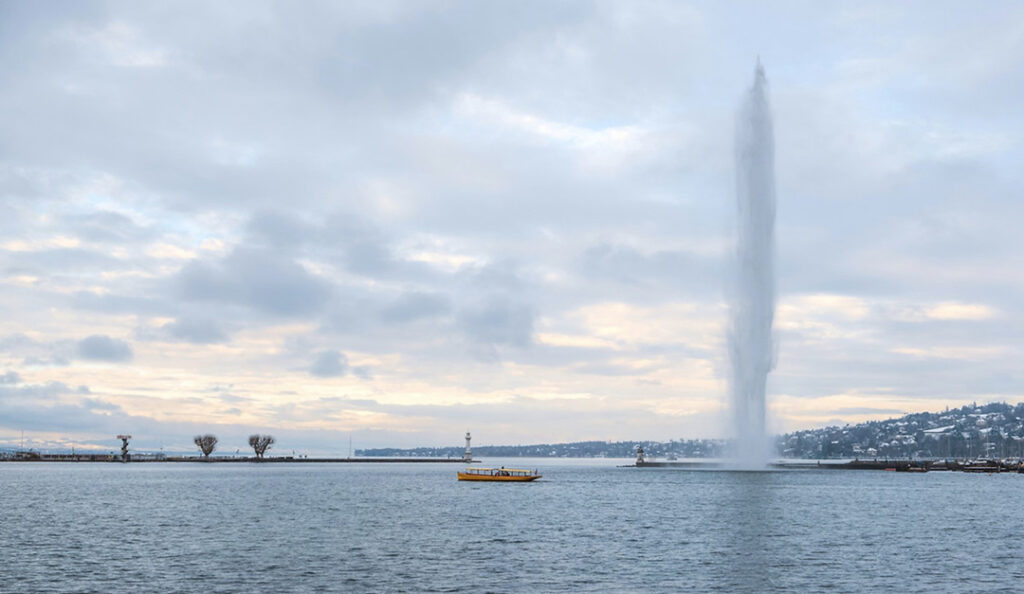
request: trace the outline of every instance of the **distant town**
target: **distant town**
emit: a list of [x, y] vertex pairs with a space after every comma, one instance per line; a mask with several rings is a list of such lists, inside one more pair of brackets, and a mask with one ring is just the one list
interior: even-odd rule
[[[1024, 458], [1024, 404], [991, 403], [983, 405], [973, 404], [936, 413], [915, 413], [892, 419], [793, 432], [775, 437], [776, 454], [781, 457], [811, 459], [878, 458]], [[474, 455], [485, 457], [629, 458], [635, 455], [637, 447], [642, 447], [649, 458], [715, 458], [725, 455], [728, 441], [717, 439], [681, 439], [666, 441], [592, 441], [552, 444], [490, 446], [473, 446]], [[430, 448], [421, 447], [412, 449], [384, 448], [355, 450], [357, 456], [460, 457], [463, 451], [457, 447]]]
[[916, 413], [893, 419], [795, 432], [781, 436], [775, 442], [782, 457], [802, 458], [871, 458], [875, 457], [896, 458], [1024, 458], [1024, 404], [991, 403], [982, 405], [973, 404], [937, 413]]

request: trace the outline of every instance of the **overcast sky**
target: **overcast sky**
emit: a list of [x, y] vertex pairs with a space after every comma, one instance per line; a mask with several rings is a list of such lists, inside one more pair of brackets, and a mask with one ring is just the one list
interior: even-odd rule
[[759, 54], [769, 80], [777, 145], [777, 365], [769, 380], [770, 426], [777, 431], [880, 418], [978, 401], [1024, 401], [1024, 6], [1018, 3], [426, 2], [1, 2], [0, 7], [0, 445], [64, 446], [118, 448], [115, 433], [133, 433], [138, 448], [188, 449], [196, 432], [216, 433], [223, 452], [245, 447], [249, 432], [272, 432], [281, 451], [339, 454], [354, 446], [458, 445], [467, 428], [485, 444], [712, 437], [725, 435], [727, 294], [734, 220], [733, 135], [737, 108]]

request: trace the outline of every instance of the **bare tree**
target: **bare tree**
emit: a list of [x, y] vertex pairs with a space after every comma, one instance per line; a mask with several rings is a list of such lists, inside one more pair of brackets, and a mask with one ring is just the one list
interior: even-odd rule
[[195, 436], [194, 442], [204, 455], [207, 459], [213, 451], [218, 441], [217, 437], [211, 434], [205, 434], [207, 435]]
[[249, 444], [254, 450], [257, 457], [261, 459], [264, 457], [264, 453], [271, 445], [275, 443], [275, 439], [269, 435], [254, 434], [249, 437]]

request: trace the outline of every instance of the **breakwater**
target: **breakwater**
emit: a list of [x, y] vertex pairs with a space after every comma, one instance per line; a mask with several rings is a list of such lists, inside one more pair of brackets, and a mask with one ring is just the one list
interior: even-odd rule
[[[464, 464], [479, 463], [479, 460], [466, 460], [462, 458], [398, 458], [376, 457], [325, 458], [282, 456], [261, 458], [253, 457], [214, 457], [135, 454], [129, 458], [129, 463], [293, 463], [459, 463]], [[0, 462], [115, 462], [120, 463], [124, 462], [120, 456], [115, 454], [44, 454], [33, 452], [17, 452], [11, 457], [0, 457]]]
[[[861, 460], [857, 459], [848, 461], [824, 460], [793, 460], [779, 461], [768, 464], [769, 468], [791, 470], [870, 470], [904, 472], [936, 472], [943, 471], [985, 473], [1017, 473], [1024, 474], [1024, 460], [933, 460], [883, 459]], [[727, 463], [710, 461], [690, 461], [676, 462], [644, 461], [625, 467], [650, 468], [727, 469], [731, 467]]]

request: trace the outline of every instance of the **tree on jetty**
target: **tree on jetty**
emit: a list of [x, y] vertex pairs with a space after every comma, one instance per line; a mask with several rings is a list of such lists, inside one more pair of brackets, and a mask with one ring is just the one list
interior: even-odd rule
[[254, 434], [249, 437], [249, 444], [254, 450], [257, 457], [262, 459], [264, 456], [264, 452], [276, 441], [273, 437], [269, 435]]
[[213, 451], [218, 441], [217, 437], [211, 434], [207, 434], [205, 435], [195, 436], [194, 442], [204, 455], [207, 459]]

